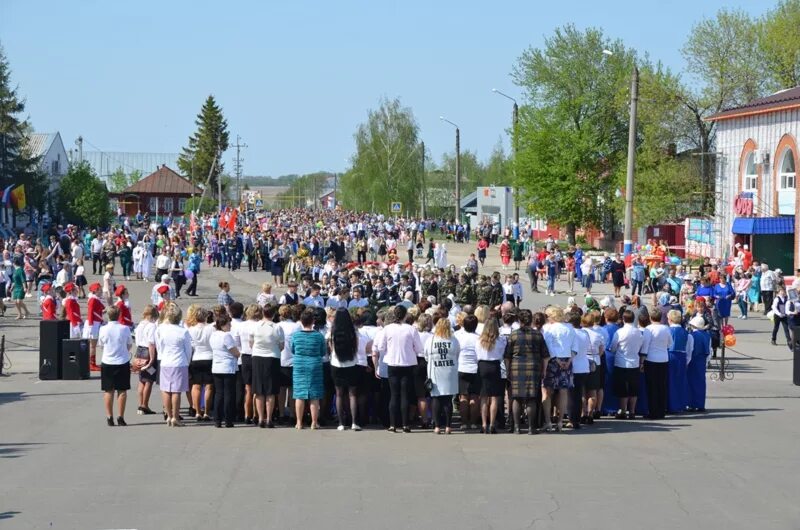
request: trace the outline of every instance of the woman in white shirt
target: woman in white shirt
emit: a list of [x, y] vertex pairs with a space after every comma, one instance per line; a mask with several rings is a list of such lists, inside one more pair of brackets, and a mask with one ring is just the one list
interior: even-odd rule
[[226, 428], [234, 427], [235, 409], [236, 405], [235, 398], [237, 360], [240, 356], [240, 352], [230, 331], [231, 327], [231, 320], [228, 314], [220, 311], [216, 316], [214, 331], [211, 335], [209, 342], [212, 350], [212, 372], [214, 379], [215, 394], [214, 399], [214, 418], [216, 427], [220, 428], [224, 419]]
[[161, 389], [164, 408], [167, 415], [167, 425], [177, 427], [184, 425], [179, 419], [180, 401], [181, 393], [189, 391], [189, 366], [192, 353], [192, 340], [187, 330], [179, 325], [181, 321], [182, 314], [180, 308], [173, 302], [168, 302], [164, 309], [165, 322], [156, 329], [155, 339], [160, 365], [160, 376], [159, 385]]
[[101, 361], [101, 389], [104, 393], [104, 403], [108, 426], [114, 426], [113, 411], [113, 405], [114, 393], [117, 393], [118, 414], [117, 425], [126, 426], [124, 415], [127, 396], [127, 392], [130, 388], [130, 356], [129, 349], [132, 343], [130, 328], [119, 323], [119, 308], [112, 306], [106, 311], [110, 322], [100, 329], [98, 343], [102, 349], [103, 353]]
[[646, 354], [644, 362], [644, 369], [647, 397], [648, 419], [663, 419], [667, 411], [667, 401], [669, 366], [669, 351], [672, 347], [673, 343], [672, 335], [668, 326], [661, 324], [662, 312], [658, 307], [650, 310], [649, 317], [643, 314], [639, 315], [639, 324], [643, 331], [643, 343], [641, 353]]
[[[211, 370], [212, 364], [212, 352], [210, 344], [210, 337], [214, 330], [213, 325], [209, 321], [212, 316], [210, 312], [193, 303], [188, 309], [185, 324], [192, 341], [193, 353], [189, 368], [192, 403], [188, 413], [195, 416], [196, 421], [211, 421], [208, 413], [212, 406], [213, 386], [213, 378]], [[201, 407], [201, 392], [205, 385], [205, 412]]]
[[[428, 421], [428, 403], [427, 398], [430, 397], [425, 385], [425, 381], [427, 377], [428, 364], [426, 359], [426, 355], [424, 349], [418, 354], [415, 378], [415, 391], [417, 398], [417, 412], [420, 418], [422, 428], [425, 429], [429, 428]], [[423, 348], [428, 341], [432, 336], [433, 322], [431, 316], [423, 313], [418, 316], [415, 322], [415, 326], [420, 336], [420, 340]]]
[[[589, 423], [585, 414], [587, 385], [591, 371], [589, 358], [592, 346], [591, 339], [586, 330], [582, 328], [583, 321], [580, 312], [571, 312], [569, 318], [569, 323], [575, 330], [575, 355], [572, 362], [573, 380], [573, 385], [570, 391], [569, 416], [571, 427], [576, 430], [581, 428], [581, 424]], [[587, 328], [592, 322], [590, 315], [585, 315], [588, 319]]]
[[280, 392], [281, 371], [280, 358], [286, 340], [281, 326], [273, 321], [278, 307], [274, 305], [267, 305], [262, 309], [258, 306], [253, 311], [253, 318], [260, 317], [253, 327], [252, 344], [252, 390], [255, 396], [255, 404], [260, 428], [274, 428], [273, 415], [276, 395]]
[[143, 311], [142, 318], [135, 331], [136, 353], [136, 368], [139, 372], [138, 395], [139, 406], [136, 414], [143, 415], [156, 414], [149, 407], [149, 401], [157, 373], [155, 336], [157, 311], [153, 305], [146, 305]]
[[498, 323], [496, 318], [490, 316], [484, 324], [484, 328], [476, 345], [476, 356], [478, 363], [478, 372], [481, 382], [481, 399], [480, 403], [482, 426], [481, 433], [496, 434], [497, 432], [495, 424], [499, 406], [500, 398], [505, 391], [501, 376], [500, 367], [506, 348], [507, 338], [500, 335]]
[[476, 345], [478, 337], [475, 332], [478, 325], [478, 318], [474, 315], [465, 315], [462, 321], [462, 329], [453, 334], [460, 346], [460, 351], [458, 359], [459, 395], [459, 411], [462, 423], [461, 430], [466, 431], [477, 426], [479, 411], [480, 380], [478, 374], [478, 364], [476, 356]]
[[337, 430], [344, 431], [345, 427], [346, 408], [344, 396], [346, 391], [349, 398], [352, 431], [360, 431], [361, 427], [357, 424], [358, 398], [358, 389], [362, 372], [357, 365], [357, 357], [359, 337], [349, 312], [344, 307], [336, 310], [327, 338], [330, 353], [331, 373], [335, 389], [335, 401], [339, 425]]
[[434, 434], [440, 434], [443, 426], [445, 434], [451, 434], [452, 411], [452, 397], [458, 393], [459, 378], [458, 367], [458, 361], [460, 348], [458, 340], [452, 335], [449, 319], [445, 316], [437, 320], [433, 334], [423, 343], [427, 366], [427, 372], [426, 376], [431, 382], [432, 413], [434, 425]]
[[551, 355], [543, 382], [543, 402], [545, 421], [545, 432], [549, 431], [551, 427], [548, 421], [552, 416], [551, 404], [552, 394], [557, 393], [556, 407], [557, 411], [555, 415], [556, 419], [555, 430], [561, 432], [561, 419], [567, 409], [568, 399], [568, 389], [572, 387], [572, 360], [574, 353], [575, 331], [569, 326], [564, 323], [564, 310], [557, 306], [549, 306], [545, 312], [548, 318], [548, 322], [542, 330], [548, 349]]

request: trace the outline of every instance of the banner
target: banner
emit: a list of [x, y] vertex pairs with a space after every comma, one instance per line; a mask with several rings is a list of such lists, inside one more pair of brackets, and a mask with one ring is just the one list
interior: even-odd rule
[[12, 190], [10, 194], [12, 203], [18, 211], [23, 211], [26, 207], [26, 198], [24, 184]]
[[10, 185], [3, 191], [2, 196], [0, 199], [0, 205], [5, 206], [9, 205], [10, 199], [10, 195], [11, 191], [14, 187], [13, 183], [12, 185]]

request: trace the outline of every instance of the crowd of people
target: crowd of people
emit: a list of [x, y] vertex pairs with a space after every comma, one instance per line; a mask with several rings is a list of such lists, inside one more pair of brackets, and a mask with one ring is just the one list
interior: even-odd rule
[[[754, 262], [727, 272], [709, 264], [698, 281], [670, 262], [647, 263], [637, 254], [625, 264], [618, 255], [596, 261], [577, 246], [562, 251], [551, 237], [537, 245], [525, 231], [517, 239], [488, 225], [476, 228], [477, 249], [460, 268], [447, 262], [446, 244], [435, 242], [436, 231], [456, 241], [469, 239], [469, 229], [430, 220], [401, 220], [339, 211], [282, 210], [246, 216], [233, 212], [150, 225], [126, 218], [118, 228], [104, 233], [70, 226], [52, 235], [48, 247], [27, 237], [4, 243], [4, 259], [11, 262], [12, 297], [22, 318], [28, 317], [25, 298], [40, 297], [42, 317], [69, 319], [72, 336], [89, 338], [92, 369], [100, 370], [108, 425], [122, 425], [132, 371], [138, 378], [138, 414], [155, 414], [150, 405], [154, 384], [161, 388], [163, 420], [170, 426], [182, 426], [187, 418], [231, 428], [236, 422], [268, 428], [283, 424], [315, 429], [326, 423], [358, 431], [364, 426], [380, 426], [393, 431], [432, 427], [435, 433], [451, 433], [456, 415], [460, 429], [491, 434], [503, 429], [534, 434], [590, 425], [605, 414], [625, 420], [641, 414], [658, 420], [666, 414], [705, 409], [705, 370], [738, 292], [752, 290], [739, 280], [759, 271], [760, 301], [773, 309], [777, 322], [796, 313], [775, 279], [776, 296], [770, 300], [762, 280], [776, 274]], [[216, 305], [191, 304], [182, 311], [178, 298], [196, 295], [201, 266], [268, 271], [271, 277], [253, 299], [235, 301], [227, 281], [220, 282]], [[480, 274], [490, 245], [497, 245], [503, 266], [527, 260], [531, 291], [538, 291], [538, 279], [547, 279], [547, 294], [555, 294], [557, 281], [566, 281], [568, 294], [577, 280], [587, 291], [581, 305], [572, 296], [565, 307], [551, 305], [536, 313], [520, 308], [524, 293], [518, 272]], [[150, 303], [134, 318], [126, 286], [115, 279], [118, 257], [122, 281], [154, 281]], [[592, 281], [612, 281], [616, 294], [597, 301], [591, 294]], [[87, 285], [84, 260], [92, 259], [92, 274], [103, 279]], [[87, 297], [85, 320], [78, 300]], [[287, 289], [279, 297], [271, 289], [283, 286]], [[115, 421], [112, 409], [115, 395], [118, 409]], [[190, 405], [181, 412], [182, 394]], [[645, 294], [653, 294], [649, 309]]]

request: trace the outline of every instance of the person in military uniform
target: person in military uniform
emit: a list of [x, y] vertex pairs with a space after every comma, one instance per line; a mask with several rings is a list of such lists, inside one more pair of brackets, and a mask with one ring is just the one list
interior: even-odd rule
[[463, 307], [467, 305], [473, 305], [476, 301], [476, 294], [473, 285], [469, 282], [466, 273], [459, 274], [459, 282], [456, 287], [455, 296], [456, 303]]
[[504, 293], [502, 285], [500, 281], [500, 273], [496, 272], [492, 274], [491, 281], [490, 285], [492, 290], [490, 307], [493, 308], [500, 306], [503, 303]]
[[451, 275], [446, 274], [446, 278], [444, 284], [440, 286], [439, 291], [439, 295], [438, 300], [440, 305], [444, 299], [448, 298], [450, 294], [456, 295], [455, 294], [457, 283], [456, 279]]
[[491, 306], [493, 292], [493, 288], [489, 281], [488, 277], [484, 275], [481, 275], [476, 289], [477, 292], [476, 301], [478, 305], [484, 305]]

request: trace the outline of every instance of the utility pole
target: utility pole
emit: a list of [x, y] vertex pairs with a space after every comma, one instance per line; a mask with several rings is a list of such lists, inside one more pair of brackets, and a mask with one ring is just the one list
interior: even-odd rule
[[512, 133], [514, 162], [514, 185], [513, 189], [514, 197], [514, 216], [517, 228], [517, 232], [515, 234], [515, 238], [519, 238], [520, 223], [519, 206], [519, 187], [517, 181], [516, 167], [517, 163], [518, 145], [518, 130], [519, 108], [516, 99], [513, 104], [513, 129]]
[[[79, 136], [76, 141], [76, 143], [78, 150], [78, 162], [79, 164], [83, 162], [83, 140], [82, 136]], [[102, 157], [101, 160], [102, 162]]]
[[460, 170], [460, 129], [456, 126], [456, 171], [455, 194], [455, 222], [457, 225], [460, 221], [460, 179], [461, 175]]
[[425, 220], [426, 214], [426, 195], [425, 154], [425, 145], [423, 140], [421, 143], [422, 176], [421, 181], [422, 188], [421, 201], [421, 218]]
[[237, 135], [236, 144], [235, 143], [236, 151], [236, 156], [234, 159], [234, 171], [236, 176], [237, 182], [237, 203], [241, 206], [242, 198], [241, 188], [242, 166], [241, 149], [248, 147], [247, 144], [240, 143], [241, 139], [239, 135]]
[[624, 233], [623, 252], [626, 257], [631, 254], [633, 245], [633, 212], [634, 184], [636, 149], [636, 133], [639, 75], [638, 66], [634, 65], [631, 83], [630, 118], [629, 125], [628, 154], [625, 199]]

